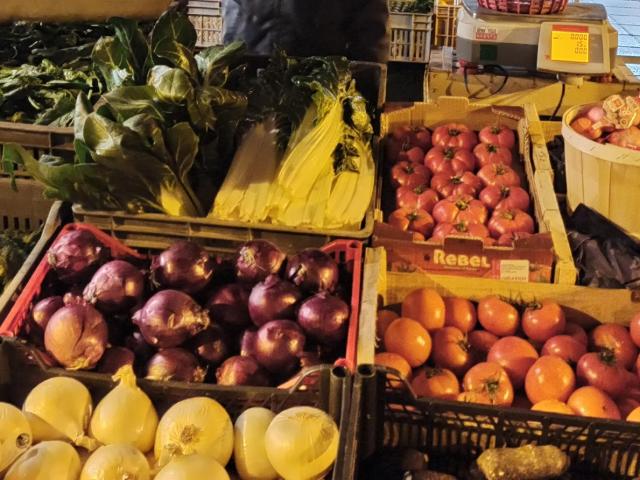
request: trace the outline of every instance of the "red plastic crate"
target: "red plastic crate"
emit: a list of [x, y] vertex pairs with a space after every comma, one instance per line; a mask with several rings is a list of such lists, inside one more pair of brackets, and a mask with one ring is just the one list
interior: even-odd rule
[[[350, 315], [345, 357], [336, 361], [337, 365], [346, 367], [353, 372], [357, 364], [357, 349], [359, 306], [361, 289], [362, 242], [351, 240], [336, 240], [324, 246], [322, 250], [329, 254], [340, 264], [345, 264], [352, 277], [350, 308]], [[50, 266], [45, 255], [40, 262], [7, 316], [0, 326], [0, 336], [11, 337], [16, 337], [20, 331], [29, 314], [31, 307], [40, 294], [43, 281], [50, 270]], [[145, 256], [128, 247], [115, 238], [89, 224], [74, 223], [66, 225], [60, 232], [52, 245], [55, 246], [61, 236], [70, 231], [83, 230], [91, 233], [108, 248], [110, 248], [112, 257], [117, 258], [134, 257], [142, 260]]]

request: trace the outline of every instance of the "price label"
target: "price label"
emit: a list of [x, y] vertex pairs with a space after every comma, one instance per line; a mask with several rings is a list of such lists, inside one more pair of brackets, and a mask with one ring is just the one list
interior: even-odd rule
[[589, 63], [589, 34], [587, 26], [573, 25], [553, 25], [551, 36], [551, 61], [557, 61], [583, 63]]
[[528, 260], [501, 260], [499, 266], [500, 270], [499, 277], [502, 280], [506, 280], [524, 282], [529, 282], [529, 277], [530, 265]]

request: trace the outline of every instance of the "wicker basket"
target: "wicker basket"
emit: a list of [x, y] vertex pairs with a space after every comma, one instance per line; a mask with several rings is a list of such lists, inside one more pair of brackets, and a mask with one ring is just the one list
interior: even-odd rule
[[555, 14], [563, 12], [567, 6], [568, 0], [478, 0], [478, 6], [492, 10], [508, 13], [532, 15], [536, 15]]

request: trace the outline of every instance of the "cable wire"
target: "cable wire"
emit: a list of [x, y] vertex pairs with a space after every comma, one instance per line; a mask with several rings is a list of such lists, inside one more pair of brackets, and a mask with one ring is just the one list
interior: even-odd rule
[[560, 98], [550, 119], [550, 121], [554, 121], [557, 115], [557, 114], [561, 107], [565, 94], [566, 89], [566, 85], [563, 81], [561, 89], [561, 94]]
[[467, 66], [465, 65], [463, 68], [463, 74], [465, 89], [469, 99], [485, 99], [497, 94], [501, 92], [504, 88], [509, 78], [509, 74], [506, 69], [499, 65], [484, 65], [483, 73], [487, 73], [497, 75], [499, 74], [503, 76], [503, 80], [501, 84], [497, 90], [484, 97], [480, 97], [475, 94], [471, 94], [469, 89], [468, 78]]

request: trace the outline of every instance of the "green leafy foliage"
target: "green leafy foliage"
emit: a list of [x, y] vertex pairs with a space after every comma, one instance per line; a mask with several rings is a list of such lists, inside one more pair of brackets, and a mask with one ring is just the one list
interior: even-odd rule
[[9, 283], [22, 266], [41, 233], [41, 228], [35, 231], [26, 233], [22, 232], [8, 231], [0, 234], [0, 294], [5, 286]]

